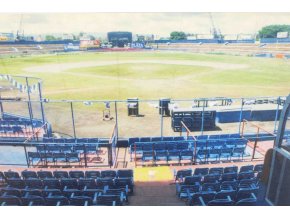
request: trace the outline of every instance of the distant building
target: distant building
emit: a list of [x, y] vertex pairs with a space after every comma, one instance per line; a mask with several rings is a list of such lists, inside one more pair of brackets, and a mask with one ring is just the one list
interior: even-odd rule
[[15, 40], [14, 35], [13, 33], [0, 33], [0, 41], [14, 41]]
[[72, 34], [63, 34], [62, 36], [62, 40], [73, 40], [74, 38]]
[[153, 41], [154, 39], [154, 35], [152, 34], [147, 34], [141, 35], [137, 34], [136, 37], [136, 41], [142, 42], [147, 41]]
[[108, 32], [108, 42], [112, 44], [113, 47], [124, 47], [130, 43], [131, 45], [132, 41], [132, 33], [130, 32]]

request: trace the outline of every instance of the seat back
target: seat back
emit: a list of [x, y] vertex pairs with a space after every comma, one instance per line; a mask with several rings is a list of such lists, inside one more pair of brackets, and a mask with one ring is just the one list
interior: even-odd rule
[[94, 179], [90, 178], [85, 178], [87, 179], [81, 178], [80, 178], [78, 182], [79, 188], [82, 189], [85, 187], [90, 188], [88, 189], [92, 189], [96, 188], [96, 183]]
[[61, 187], [60, 184], [59, 180], [54, 178], [47, 178], [43, 179], [43, 186], [48, 188], [51, 189], [59, 189]]
[[75, 196], [73, 197], [72, 197], [68, 200], [70, 201], [70, 205], [77, 206], [89, 206], [93, 204], [93, 201], [91, 197], [87, 196]]
[[69, 175], [67, 171], [54, 171], [53, 174], [55, 178], [60, 178], [58, 179], [65, 178], [69, 178]]
[[99, 171], [85, 171], [85, 174], [86, 178], [91, 178], [95, 179], [100, 178], [100, 174], [101, 175]]
[[112, 170], [105, 170], [101, 171], [101, 177], [104, 178], [115, 178], [117, 174], [116, 171]]
[[45, 205], [45, 201], [43, 197], [35, 195], [28, 195], [30, 196], [22, 197], [21, 199], [24, 207], [25, 206], [29, 206], [27, 205], [36, 206], [43, 206]]
[[64, 196], [49, 196], [45, 198], [46, 204], [48, 206], [54, 206], [58, 205], [61, 206], [65, 205], [69, 205], [69, 203], [68, 198], [67, 198]]
[[0, 196], [0, 205], [2, 205], [4, 203], [5, 206], [21, 206], [22, 204], [21, 200], [18, 197], [10, 195], [6, 195], [4, 196]]
[[37, 171], [37, 174], [40, 179], [51, 178], [53, 178], [52, 172], [50, 171]]
[[69, 174], [70, 177], [73, 178], [79, 179], [80, 178], [84, 178], [85, 176], [83, 171], [70, 171]]
[[133, 178], [133, 170], [129, 169], [127, 170], [118, 170], [117, 173], [117, 177], [120, 178], [126, 178], [130, 177]]
[[234, 202], [230, 199], [214, 199], [216, 200], [209, 201], [207, 205], [210, 206], [230, 206], [234, 205]]
[[18, 172], [12, 171], [8, 171], [4, 172], [4, 177], [5, 175], [6, 179], [16, 178], [20, 178], [20, 176]]
[[122, 204], [122, 200], [121, 202], [120, 196], [116, 195], [101, 195], [97, 197], [97, 205], [106, 206], [111, 206], [115, 203], [116, 206], [121, 206]]
[[25, 184], [24, 180], [23, 180], [19, 178], [10, 178], [12, 179], [7, 179], [7, 182], [9, 186], [15, 188], [24, 189], [26, 185]]
[[194, 175], [202, 175], [203, 176], [208, 174], [209, 172], [209, 168], [196, 168], [194, 172]]
[[38, 178], [37, 173], [34, 171], [30, 171], [24, 170], [26, 171], [22, 171], [22, 173], [21, 173], [23, 178], [25, 179], [32, 178]]

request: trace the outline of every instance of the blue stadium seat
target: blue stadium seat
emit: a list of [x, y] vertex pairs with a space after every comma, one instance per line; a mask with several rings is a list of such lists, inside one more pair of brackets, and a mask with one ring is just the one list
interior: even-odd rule
[[65, 178], [69, 178], [69, 175], [67, 171], [54, 171], [53, 174], [55, 178], [60, 179]]
[[252, 165], [244, 165], [246, 166], [241, 166], [240, 169], [239, 173], [240, 171], [240, 173], [243, 172], [252, 172], [254, 170], [254, 166]]
[[185, 169], [181, 170], [178, 170], [175, 174], [175, 181], [179, 180], [183, 180], [183, 178], [190, 176], [192, 176], [192, 169]]
[[208, 174], [209, 172], [209, 168], [196, 168], [194, 172], [194, 175], [199, 175], [204, 176]]
[[45, 198], [46, 204], [46, 206], [60, 206], [69, 205], [69, 201], [68, 198], [67, 198], [64, 196], [49, 196]]
[[178, 161], [179, 164], [180, 162], [180, 152], [177, 150], [168, 150], [168, 156], [167, 158], [168, 162], [171, 161]]
[[101, 172], [101, 178], [114, 178], [118, 175], [117, 174], [115, 170], [104, 170], [102, 171]]
[[22, 204], [22, 203], [19, 197], [8, 195], [4, 195], [6, 196], [0, 196], [0, 205], [3, 206], [21, 206]]
[[59, 180], [54, 178], [47, 178], [43, 179], [43, 185], [45, 189], [60, 189], [61, 187]]
[[168, 155], [167, 151], [162, 150], [160, 151], [156, 150], [158, 151], [155, 151], [155, 161], [167, 161], [167, 157]]
[[91, 197], [85, 196], [72, 196], [74, 197], [70, 197], [69, 201], [71, 206], [89, 206], [93, 205], [93, 199]]
[[25, 170], [21, 172], [23, 179], [34, 178], [38, 178], [38, 176], [36, 172], [35, 171], [31, 171]]
[[222, 181], [236, 181], [238, 176], [238, 174], [234, 172], [230, 173], [224, 173], [221, 178]]
[[118, 170], [117, 173], [117, 177], [120, 178], [133, 178], [134, 174], [133, 176], [133, 170], [129, 169], [126, 169], [122, 170]]
[[224, 168], [222, 167], [213, 167], [209, 169], [209, 174], [216, 174], [220, 175], [223, 174]]
[[182, 150], [180, 153], [180, 161], [185, 160], [189, 160], [192, 165], [193, 161], [193, 152], [190, 150]]
[[45, 201], [43, 197], [34, 195], [29, 195], [21, 198], [22, 204], [24, 206], [45, 206]]
[[254, 172], [258, 172], [258, 173], [263, 171], [264, 164], [257, 164], [256, 166], [255, 164], [254, 171]]
[[45, 171], [39, 170], [41, 171], [37, 171], [37, 174], [38, 178], [43, 179], [49, 178], [53, 178], [52, 172], [50, 171]]
[[215, 199], [211, 201], [208, 202], [207, 206], [232, 206], [234, 205], [234, 201], [229, 197], [228, 197], [224, 199]]
[[236, 166], [228, 166], [230, 167], [225, 167], [224, 169], [224, 173], [233, 173], [233, 172], [237, 173], [238, 171], [238, 167]]
[[93, 171], [89, 170], [91, 171], [85, 171], [85, 177], [88, 178], [96, 179], [101, 177], [101, 175], [99, 171]]
[[72, 178], [78, 179], [86, 177], [85, 176], [83, 171], [69, 171], [69, 176]]

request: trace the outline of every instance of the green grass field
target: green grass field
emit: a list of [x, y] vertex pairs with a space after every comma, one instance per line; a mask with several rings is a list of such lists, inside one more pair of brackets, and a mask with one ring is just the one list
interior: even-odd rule
[[[141, 99], [157, 99], [161, 97], [179, 98], [210, 97], [224, 96], [233, 97], [262, 96], [282, 96], [290, 94], [290, 60], [273, 59], [207, 54], [197, 54], [174, 52], [116, 52], [112, 53], [89, 53], [54, 55], [29, 56], [25, 57], [5, 58], [0, 58], [0, 74], [22, 75], [40, 77], [44, 82], [44, 96], [51, 99], [101, 99], [125, 99], [129, 97], [138, 97]], [[52, 64], [79, 63], [83, 63], [83, 66], [67, 69], [59, 68], [57, 72], [50, 72], [46, 69]], [[211, 66], [200, 64], [191, 65], [173, 64], [151, 63], [152, 60], [163, 61], [194, 61], [200, 63], [211, 63]], [[103, 62], [108, 61], [121, 62], [117, 64], [102, 66], [84, 66], [86, 62]], [[214, 64], [232, 64], [243, 65], [246, 67], [240, 68], [214, 67]], [[125, 61], [140, 61], [149, 61], [144, 63], [121, 63]], [[37, 67], [39, 70], [29, 71], [31, 67]]]

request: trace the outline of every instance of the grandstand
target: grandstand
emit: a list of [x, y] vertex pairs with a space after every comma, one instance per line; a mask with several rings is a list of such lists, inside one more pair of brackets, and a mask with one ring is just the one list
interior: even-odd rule
[[[124, 206], [128, 205], [181, 206], [248, 206], [289, 205], [289, 168], [289, 161], [281, 160], [281, 155], [289, 158], [289, 132], [289, 100], [285, 96], [263, 97], [238, 97], [195, 98], [181, 99], [153, 99], [129, 98], [125, 100], [88, 100], [48, 99], [42, 89], [43, 82], [40, 78], [0, 74], [0, 202], [1, 206]], [[257, 45], [254, 40], [231, 40], [205, 39], [191, 41], [157, 40], [150, 42], [145, 46], [158, 51], [183, 51], [195, 53], [206, 53], [285, 58], [289, 57], [290, 41], [263, 40]], [[6, 56], [55, 53], [64, 52], [66, 41], [37, 43], [33, 42], [18, 43], [14, 42], [0, 43], [0, 55]], [[121, 49], [104, 48], [97, 51], [130, 51], [124, 46], [132, 42], [132, 32], [112, 32], [108, 34], [109, 42]], [[144, 47], [135, 50], [142, 53]]]
[[[207, 107], [222, 107], [236, 107], [229, 98], [197, 99], [189, 103], [195, 102], [196, 108], [191, 111], [199, 112], [198, 119], [193, 119], [193, 124], [197, 124], [198, 130], [193, 132], [187, 119], [178, 120], [180, 126], [177, 132], [172, 129], [172, 135], [163, 135], [163, 115], [171, 115], [174, 111], [163, 112], [170, 104], [162, 104], [157, 113], [161, 119], [161, 136], [151, 136], [147, 137], [139, 136], [123, 137], [119, 131], [118, 120], [118, 110], [115, 106], [116, 117], [106, 137], [78, 137], [75, 128], [73, 101], [66, 101], [71, 107], [70, 115], [72, 120], [73, 136], [62, 135], [54, 133], [54, 125], [45, 116], [45, 111], [53, 101], [42, 97], [42, 82], [40, 78], [18, 77], [2, 75], [4, 82], [16, 87], [12, 92], [4, 91], [1, 101], [1, 117], [0, 194], [0, 202], [2, 206], [11, 205], [36, 206], [40, 205], [53, 206], [91, 206], [156, 205], [222, 206], [263, 205], [270, 205], [272, 201], [264, 197], [272, 176], [269, 172], [273, 168], [269, 168], [275, 139], [280, 136], [283, 122], [290, 98], [280, 97], [259, 97], [252, 99], [241, 99], [241, 109], [237, 110], [238, 118], [233, 118], [232, 110], [219, 116], [219, 121], [237, 123], [239, 128], [230, 133], [224, 132], [217, 134], [206, 132], [207, 124], [216, 123], [216, 119], [207, 119]], [[254, 122], [255, 120], [275, 122], [274, 129], [268, 130]], [[253, 104], [256, 108], [247, 117], [247, 106]], [[8, 105], [22, 103], [27, 106], [27, 110], [22, 107], [16, 108]], [[287, 205], [287, 201], [282, 201], [279, 205]], [[278, 132], [276, 125], [280, 117]], [[26, 86], [20, 83], [26, 80]], [[276, 108], [273, 113], [269, 108]], [[287, 134], [284, 138], [288, 144]], [[122, 102], [115, 100], [115, 104]], [[209, 128], [216, 128], [215, 124]], [[14, 95], [22, 97], [17, 99]], [[262, 107], [266, 109], [257, 111]]]

